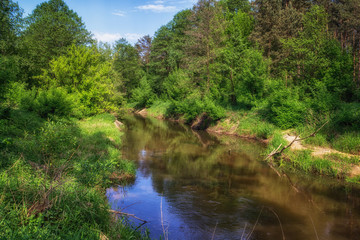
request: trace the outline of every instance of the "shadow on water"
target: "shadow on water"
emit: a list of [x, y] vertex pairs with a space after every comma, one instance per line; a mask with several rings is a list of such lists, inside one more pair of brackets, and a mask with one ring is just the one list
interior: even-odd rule
[[[126, 128], [123, 140], [123, 157], [137, 162], [138, 167], [136, 182], [128, 186], [108, 188], [107, 196], [113, 209], [130, 213], [149, 222], [145, 225], [149, 230], [153, 238], [164, 237], [164, 233], [170, 239], [281, 239], [320, 239], [336, 240], [351, 239], [360, 239], [360, 201], [358, 189], [346, 188], [335, 180], [323, 178], [314, 178], [293, 173], [288, 175], [291, 180], [285, 177], [280, 177], [264, 163], [260, 161], [264, 146], [258, 143], [227, 136], [212, 136], [205, 132], [195, 132], [186, 126], [176, 123], [149, 118], [145, 119], [131, 116], [124, 121]], [[133, 224], [141, 224], [135, 220]]]

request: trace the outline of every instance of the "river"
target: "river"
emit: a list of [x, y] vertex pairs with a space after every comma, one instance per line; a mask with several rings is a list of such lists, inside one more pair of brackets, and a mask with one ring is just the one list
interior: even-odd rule
[[[271, 240], [276, 239], [299, 240], [316, 239], [331, 240], [360, 239], [360, 192], [358, 188], [344, 185], [336, 179], [309, 176], [292, 171], [286, 176], [280, 176], [261, 160], [265, 147], [259, 143], [229, 136], [213, 136], [205, 132], [195, 132], [182, 124], [154, 119], [129, 116], [124, 120], [125, 126], [123, 141], [123, 157], [136, 162], [138, 168], [136, 180], [127, 186], [115, 186], [108, 189], [106, 193], [112, 209], [129, 213], [148, 222], [141, 226], [142, 231], [149, 230], [151, 238], [174, 239], [248, 239]], [[133, 218], [129, 218], [135, 227], [140, 226], [142, 222]]]

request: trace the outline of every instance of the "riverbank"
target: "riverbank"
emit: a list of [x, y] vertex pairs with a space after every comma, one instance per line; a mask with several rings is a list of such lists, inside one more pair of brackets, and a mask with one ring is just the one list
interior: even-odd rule
[[105, 195], [105, 189], [113, 183], [124, 183], [135, 179], [135, 166], [133, 162], [126, 161], [121, 158], [121, 133], [114, 124], [115, 117], [109, 114], [103, 114], [82, 120], [72, 119], [59, 119], [45, 120], [33, 113], [16, 109], [9, 109], [0, 120], [0, 151], [2, 158], [0, 164], [0, 231], [0, 239], [58, 239], [140, 239], [145, 237], [120, 221], [114, 221], [114, 217], [109, 212], [110, 208]]
[[[301, 142], [297, 141], [295, 145], [287, 149], [279, 156], [275, 159], [273, 159], [273, 163], [280, 169], [293, 170], [300, 170], [310, 174], [314, 174], [333, 177], [344, 180], [351, 183], [360, 183], [360, 153], [358, 150], [358, 133], [350, 132], [336, 133], [330, 123], [324, 129], [313, 136]], [[304, 126], [292, 129], [283, 130], [263, 119], [254, 111], [228, 111], [225, 118], [212, 123], [206, 130], [210, 133], [232, 135], [243, 138], [253, 139], [267, 144], [267, 149], [264, 154], [264, 158], [274, 150], [278, 148], [281, 143], [283, 147], [289, 145], [295, 136], [305, 137], [311, 135], [319, 126]], [[153, 104], [149, 109], [142, 109], [134, 112], [140, 115], [154, 117], [160, 119], [165, 119], [168, 105], [165, 102], [160, 104]], [[183, 121], [180, 115], [177, 121]], [[327, 135], [331, 135], [330, 139]], [[193, 123], [187, 123], [192, 125]]]

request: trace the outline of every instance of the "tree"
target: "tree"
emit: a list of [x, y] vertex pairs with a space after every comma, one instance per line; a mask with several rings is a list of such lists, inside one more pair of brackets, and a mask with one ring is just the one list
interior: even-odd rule
[[17, 4], [10, 0], [4, 0], [0, 2], [0, 97], [1, 101], [4, 98], [7, 91], [10, 83], [18, 80], [20, 70], [19, 65], [19, 58], [16, 56], [18, 48], [18, 38], [20, 33], [22, 21], [22, 15], [23, 11]]
[[188, 28], [190, 23], [189, 18], [191, 11], [189, 10], [183, 10], [178, 13], [174, 16], [173, 20], [164, 26], [161, 27], [155, 34], [152, 45], [150, 58], [151, 62], [150, 66], [151, 74], [159, 76], [162, 80], [159, 80], [159, 84], [173, 71], [179, 68], [184, 68], [185, 62], [185, 49], [184, 44], [187, 37], [185, 33]]
[[305, 15], [303, 21], [303, 30], [297, 38], [285, 39], [283, 41], [285, 52], [286, 50], [289, 56], [282, 61], [282, 68], [288, 72], [290, 79], [293, 79], [295, 85], [302, 86], [306, 93], [312, 97], [316, 95], [316, 89], [320, 88], [319, 81], [325, 86], [326, 91], [330, 91], [334, 97], [341, 97], [343, 100], [351, 98], [351, 89], [353, 85], [351, 82], [351, 59], [348, 53], [341, 51], [341, 47], [337, 41], [332, 38], [327, 30], [328, 22], [328, 16], [324, 8], [320, 6], [314, 5]]
[[283, 51], [283, 47], [281, 39], [286, 39], [296, 37], [302, 26], [301, 22], [303, 14], [306, 11], [307, 1], [273, 0], [256, 0], [254, 3], [254, 8], [255, 28], [251, 35], [251, 39], [256, 42], [256, 44], [264, 50], [264, 55], [272, 59], [272, 73], [275, 75], [280, 75], [281, 71], [278, 67], [278, 63], [284, 58], [286, 57], [286, 52]]
[[11, 0], [4, 0], [0, 2], [0, 55], [10, 55], [15, 53], [16, 51], [18, 37], [20, 33], [21, 29], [22, 19], [23, 10], [19, 6], [19, 5]]
[[236, 13], [240, 11], [248, 13], [249, 11], [250, 13], [251, 7], [250, 2], [247, 0], [225, 0], [225, 4], [229, 12], [233, 13], [234, 12]]
[[58, 87], [64, 88], [68, 94], [74, 95], [79, 102], [81, 110], [85, 115], [94, 114], [111, 109], [113, 102], [114, 91], [113, 76], [113, 71], [111, 66], [111, 62], [103, 61], [100, 53], [96, 47], [89, 47], [72, 45], [64, 55], [55, 58], [50, 62], [50, 66], [48, 70], [44, 69], [42, 74], [37, 78], [42, 86], [47, 89], [52, 89]]
[[231, 104], [236, 104], [237, 102], [235, 90], [237, 86], [237, 82], [239, 70], [240, 66], [244, 63], [243, 56], [244, 51], [250, 48], [250, 42], [248, 38], [252, 31], [254, 26], [254, 21], [252, 16], [247, 13], [241, 11], [233, 12], [226, 12], [227, 18], [227, 25], [226, 32], [227, 36], [226, 45], [219, 57], [220, 59], [220, 65], [218, 69], [221, 71], [221, 75], [224, 83], [220, 84], [223, 88], [222, 93], [227, 93], [227, 97], [226, 101], [230, 100]]
[[134, 47], [125, 40], [127, 39], [121, 39], [115, 42], [113, 62], [113, 68], [120, 76], [122, 80], [123, 84], [123, 91], [129, 98], [131, 95], [131, 91], [139, 86], [139, 82], [143, 75], [144, 74], [141, 68], [140, 61], [140, 57], [138, 52], [135, 47]]
[[59, 56], [67, 52], [68, 47], [74, 44], [77, 46], [88, 44], [92, 42], [90, 33], [86, 29], [84, 24], [79, 16], [67, 6], [63, 0], [48, 0], [50, 1], [39, 4], [35, 9], [26, 19], [26, 28], [23, 34], [24, 54], [28, 60], [29, 66], [28, 66], [32, 76], [39, 74], [43, 68], [47, 68], [48, 64], [52, 58]]
[[148, 35], [146, 35], [144, 36], [138, 40], [139, 41], [135, 44], [135, 48], [137, 49], [142, 65], [146, 68], [146, 72], [148, 72], [149, 64], [150, 60], [151, 46], [152, 40], [150, 36]]
[[214, 0], [199, 0], [197, 4], [193, 7], [192, 14], [189, 18], [191, 22], [190, 28], [186, 33], [188, 37], [186, 45], [187, 53], [187, 60], [190, 69], [193, 73], [196, 80], [197, 84], [203, 87], [204, 93], [209, 93], [211, 87], [212, 65], [217, 57], [219, 56], [220, 50], [224, 46], [225, 34], [224, 30], [226, 22], [221, 5]]

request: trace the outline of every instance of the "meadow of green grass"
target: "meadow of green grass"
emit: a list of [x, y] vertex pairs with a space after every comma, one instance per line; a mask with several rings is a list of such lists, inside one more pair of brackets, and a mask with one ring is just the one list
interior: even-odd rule
[[2, 110], [0, 124], [0, 197], [0, 239], [98, 239], [105, 236], [110, 239], [141, 239], [147, 237], [116, 220], [109, 214], [109, 207], [105, 194], [105, 188], [112, 184], [114, 180], [124, 183], [135, 176], [135, 168], [134, 163], [121, 159], [121, 132], [114, 125], [115, 117], [109, 114], [104, 114], [81, 120], [60, 119], [45, 120], [32, 113], [15, 109]]

